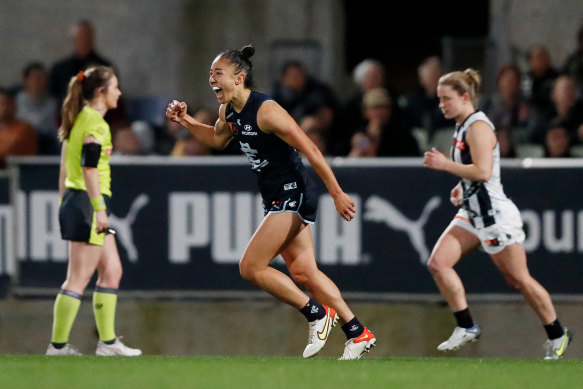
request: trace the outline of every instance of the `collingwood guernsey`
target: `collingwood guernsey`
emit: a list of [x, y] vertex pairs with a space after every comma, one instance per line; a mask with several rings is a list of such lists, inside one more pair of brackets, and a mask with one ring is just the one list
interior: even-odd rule
[[[492, 173], [489, 181], [485, 182], [461, 179], [461, 183], [463, 190], [463, 207], [467, 212], [472, 224], [477, 228], [484, 228], [496, 223], [496, 218], [500, 211], [502, 203], [510, 201], [506, 196], [503, 190], [500, 178], [500, 158], [499, 145], [498, 141], [492, 151], [493, 155]], [[468, 129], [474, 123], [478, 121], [484, 121], [495, 132], [495, 127], [483, 112], [477, 111], [468, 116], [460, 126], [456, 126], [452, 143], [451, 156], [453, 161], [462, 164], [473, 164], [469, 146], [465, 140]]]

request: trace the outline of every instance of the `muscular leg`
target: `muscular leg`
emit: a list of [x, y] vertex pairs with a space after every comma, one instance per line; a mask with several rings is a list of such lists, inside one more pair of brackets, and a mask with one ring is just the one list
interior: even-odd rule
[[309, 300], [309, 296], [302, 292], [289, 276], [267, 265], [290, 243], [295, 240], [303, 224], [296, 214], [284, 212], [273, 214], [268, 214], [249, 242], [240, 262], [240, 273], [243, 278], [269, 293], [278, 299], [298, 309], [303, 308]]
[[342, 297], [339, 288], [325, 274], [317, 268], [311, 232], [309, 225], [303, 225], [294, 240], [289, 243], [281, 253], [292, 276], [295, 281], [305, 286], [315, 298], [319, 302], [335, 309], [341, 318], [346, 322], [350, 321], [355, 316], [350, 309]]
[[524, 247], [520, 244], [515, 243], [506, 247], [502, 252], [490, 256], [505, 278], [508, 284], [518, 289], [523, 295], [528, 303], [537, 314], [544, 325], [547, 325], [556, 320], [557, 316], [549, 294], [530, 274], [527, 267]]
[[479, 245], [479, 239], [468, 231], [458, 226], [450, 226], [444, 232], [437, 242], [434, 248], [427, 265], [428, 269], [442, 294], [453, 312], [457, 312], [466, 309], [468, 306], [463, 284], [457, 273], [453, 268], [462, 256], [474, 249]]

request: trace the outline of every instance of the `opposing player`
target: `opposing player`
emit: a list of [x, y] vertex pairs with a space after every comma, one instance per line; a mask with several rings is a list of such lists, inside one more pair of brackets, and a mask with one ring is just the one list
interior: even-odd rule
[[111, 67], [97, 66], [80, 72], [70, 80], [67, 96], [62, 106], [62, 124], [59, 130], [59, 138], [63, 143], [59, 179], [59, 191], [61, 202], [59, 217], [62, 238], [70, 241], [70, 249], [67, 276], [54, 303], [54, 315], [51, 341], [46, 352], [47, 355], [80, 355], [79, 351], [68, 343], [69, 335], [80, 306], [83, 293], [96, 270], [98, 277], [93, 295], [93, 309], [99, 336], [95, 354], [103, 356], [141, 356], [141, 351], [125, 345], [115, 333], [115, 316], [117, 301], [117, 292], [122, 273], [122, 268], [113, 234], [109, 233], [108, 215], [111, 195], [109, 162], [112, 150], [110, 127], [103, 117], [109, 109], [116, 108], [121, 92], [118, 86], [118, 80]]
[[455, 350], [470, 342], [479, 340], [481, 330], [471, 317], [462, 282], [453, 267], [461, 257], [480, 246], [486, 251], [510, 285], [518, 289], [541, 320], [548, 337], [544, 345], [546, 353], [545, 359], [558, 359], [563, 355], [572, 338], [572, 332], [560, 324], [549, 294], [529, 273], [523, 243], [525, 236], [520, 214], [514, 203], [505, 196], [500, 179], [500, 162], [499, 149], [494, 126], [484, 113], [475, 110], [474, 103], [481, 80], [476, 71], [469, 69], [446, 74], [440, 78], [437, 89], [440, 102], [439, 107], [447, 119], [455, 119], [456, 123], [450, 160], [434, 148], [424, 154], [424, 165], [431, 169], [445, 171], [459, 177], [460, 181], [451, 192], [451, 204], [462, 207], [437, 242], [428, 262], [428, 268], [455, 317], [457, 324], [450, 338], [436, 347], [442, 351]]
[[[304, 154], [333, 197], [336, 208], [341, 217], [349, 222], [355, 215], [354, 201], [340, 187], [330, 167], [318, 149], [285, 110], [268, 96], [252, 89], [252, 65], [249, 58], [254, 54], [254, 47], [250, 45], [240, 50], [229, 50], [219, 54], [211, 65], [209, 82], [220, 104], [219, 117], [214, 127], [202, 124], [187, 114], [187, 103], [174, 101], [166, 109], [166, 116], [185, 127], [202, 142], [213, 148], [223, 149], [234, 138], [238, 143], [257, 176], [266, 216], [249, 242], [240, 262], [240, 272], [243, 278], [264, 290], [280, 300], [300, 310], [309, 322], [309, 332], [308, 343], [303, 353], [304, 358], [312, 357], [322, 349], [339, 315], [344, 322], [343, 329], [347, 337], [344, 353], [340, 359], [357, 359], [375, 345], [376, 337], [362, 325], [344, 301], [338, 288], [316, 265], [310, 225], [315, 221], [317, 201], [296, 149]], [[279, 253], [283, 257], [292, 278], [268, 265]], [[295, 284], [294, 280], [306, 287], [313, 297], [309, 297]]]

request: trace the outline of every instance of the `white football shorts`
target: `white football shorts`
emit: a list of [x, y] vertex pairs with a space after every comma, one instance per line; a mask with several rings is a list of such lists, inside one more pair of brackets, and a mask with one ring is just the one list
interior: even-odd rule
[[519, 210], [512, 201], [507, 201], [501, 203], [499, 208], [495, 210], [495, 224], [480, 229], [476, 228], [471, 224], [470, 219], [466, 210], [460, 207], [460, 209], [450, 224], [450, 226], [458, 226], [468, 231], [478, 237], [485, 252], [489, 254], [497, 254], [507, 246], [514, 243], [524, 243], [525, 236], [522, 219]]

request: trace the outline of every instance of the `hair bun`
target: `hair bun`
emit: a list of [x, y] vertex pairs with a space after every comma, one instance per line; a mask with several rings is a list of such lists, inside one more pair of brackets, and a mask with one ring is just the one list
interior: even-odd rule
[[248, 59], [253, 56], [255, 49], [253, 45], [251, 44], [244, 46], [241, 51], [242, 56], [247, 59]]

